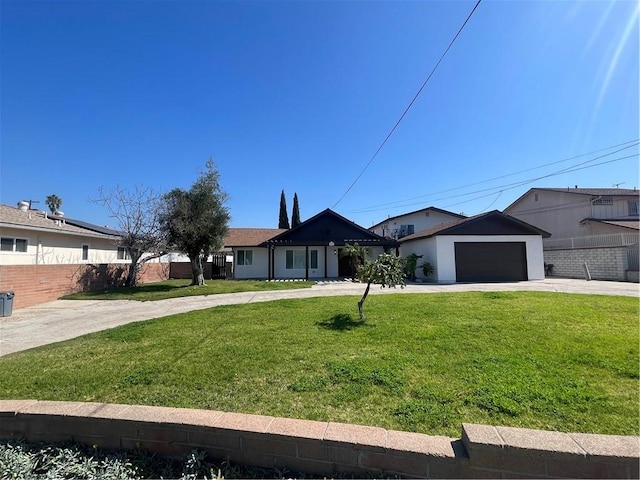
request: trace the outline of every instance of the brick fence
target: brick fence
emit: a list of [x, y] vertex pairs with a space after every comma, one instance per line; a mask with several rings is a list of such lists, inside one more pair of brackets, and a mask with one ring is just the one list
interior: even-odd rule
[[637, 273], [628, 271], [628, 247], [624, 246], [608, 247], [565, 249], [544, 250], [544, 262], [553, 265], [551, 275], [569, 278], [585, 278], [584, 264], [586, 263], [592, 280], [629, 281], [637, 281]]
[[[69, 265], [0, 265], [0, 292], [11, 291], [15, 293], [13, 304], [14, 309], [25, 307], [55, 300], [61, 296], [77, 292], [94, 290], [122, 284], [126, 275], [128, 264], [73, 264]], [[169, 272], [169, 264], [153, 263], [143, 264], [140, 280], [143, 284], [167, 279]]]
[[23, 439], [29, 442], [53, 442], [71, 440], [105, 449], [142, 449], [163, 454], [182, 455], [196, 448], [233, 463], [284, 469], [325, 477], [341, 473], [368, 476], [395, 475], [403, 477], [438, 478], [639, 478], [640, 437], [565, 433], [470, 424], [463, 424], [461, 439], [387, 430], [374, 427], [202, 410], [94, 403], [23, 400], [0, 400], [0, 439]]

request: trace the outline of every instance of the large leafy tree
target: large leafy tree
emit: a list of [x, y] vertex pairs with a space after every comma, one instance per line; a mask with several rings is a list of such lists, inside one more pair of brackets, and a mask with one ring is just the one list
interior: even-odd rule
[[364, 313], [363, 306], [369, 292], [371, 284], [380, 284], [382, 288], [399, 286], [403, 289], [405, 285], [404, 264], [402, 259], [392, 254], [382, 253], [374, 262], [366, 261], [358, 267], [357, 276], [360, 281], [367, 284], [365, 291], [361, 299], [358, 303], [359, 319], [364, 320]]
[[284, 190], [282, 190], [280, 199], [279, 218], [278, 228], [283, 229], [289, 229], [290, 227], [289, 223], [287, 210], [286, 201]]
[[160, 218], [161, 227], [166, 234], [169, 245], [188, 256], [190, 260], [192, 269], [192, 285], [204, 285], [204, 277], [202, 264], [210, 254], [220, 250], [228, 230], [229, 212], [225, 205], [228, 196], [221, 188], [219, 180], [219, 174], [212, 159], [209, 159], [204, 170], [188, 191], [177, 188], [163, 195], [162, 200]]
[[123, 248], [130, 263], [124, 286], [135, 287], [143, 264], [166, 253], [165, 237], [159, 227], [157, 204], [159, 196], [152, 188], [137, 186], [133, 190], [117, 187], [107, 191], [100, 186], [98, 198], [94, 202], [107, 208], [112, 218], [116, 221], [120, 237], [117, 245]]
[[291, 227], [294, 228], [298, 226], [301, 222], [300, 215], [297, 193], [294, 193], [293, 205], [292, 216]]

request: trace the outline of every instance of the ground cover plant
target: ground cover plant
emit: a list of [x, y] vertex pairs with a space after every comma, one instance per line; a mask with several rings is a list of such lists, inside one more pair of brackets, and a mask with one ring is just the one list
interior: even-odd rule
[[638, 302], [636, 298], [535, 292], [469, 292], [459, 293], [373, 295], [369, 300], [366, 321], [358, 320], [355, 296], [284, 300], [255, 304], [225, 306], [136, 323], [0, 358], [0, 397], [140, 404], [209, 409], [380, 426], [385, 428], [459, 437], [461, 422], [592, 433], [638, 435], [639, 414], [638, 409]]
[[190, 296], [197, 296], [234, 293], [250, 291], [260, 291], [309, 288], [316, 282], [299, 280], [291, 281], [238, 280], [208, 280], [204, 286], [192, 286], [190, 280], [180, 279], [174, 279], [166, 281], [144, 284], [133, 287], [115, 287], [103, 290], [77, 293], [67, 295], [60, 298], [67, 300], [124, 300], [151, 301]]
[[213, 458], [204, 451], [194, 450], [190, 453], [180, 456], [165, 456], [143, 450], [106, 450], [95, 446], [87, 446], [71, 442], [64, 442], [51, 444], [41, 443], [29, 443], [13, 441], [0, 441], [0, 478], [33, 479], [50, 479], [63, 478], [93, 480], [168, 479], [193, 480], [207, 478], [211, 480], [260, 478], [304, 478], [303, 474], [286, 470], [261, 468], [230, 463]]

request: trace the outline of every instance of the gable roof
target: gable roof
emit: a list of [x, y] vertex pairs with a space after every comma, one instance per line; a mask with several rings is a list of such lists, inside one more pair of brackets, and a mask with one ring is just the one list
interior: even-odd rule
[[640, 191], [636, 189], [606, 188], [573, 188], [569, 187], [565, 188], [541, 188], [535, 187], [530, 189], [524, 194], [519, 197], [504, 210], [508, 211], [526, 197], [535, 192], [550, 192], [597, 197], [601, 196], [610, 197], [621, 197], [640, 196]]
[[428, 229], [402, 238], [398, 241], [401, 243], [414, 240], [433, 237], [437, 235], [483, 235], [487, 236], [494, 235], [540, 235], [544, 238], [549, 238], [551, 234], [516, 218], [498, 211], [497, 209], [489, 212], [432, 227]]
[[21, 210], [18, 208], [6, 205], [0, 205], [0, 226], [7, 228], [14, 228], [28, 230], [53, 232], [72, 235], [114, 238], [121, 235], [119, 231], [107, 228], [80, 221], [58, 216], [53, 216], [45, 212], [37, 210]]
[[568, 187], [566, 188], [533, 188], [530, 190], [546, 191], [550, 191], [583, 195], [600, 196], [628, 196], [639, 195], [640, 191], [633, 189], [609, 188], [572, 188]]
[[227, 235], [224, 240], [224, 247], [228, 248], [233, 247], [241, 247], [258, 246], [270, 239], [278, 235], [287, 231], [287, 229], [263, 228], [229, 228]]
[[402, 214], [394, 216], [389, 217], [382, 221], [370, 227], [371, 230], [383, 224], [396, 219], [414, 214], [419, 213], [430, 211], [436, 212], [451, 216], [462, 219], [467, 218], [466, 216], [448, 211], [431, 206], [426, 208], [425, 208]]
[[398, 242], [380, 236], [362, 227], [329, 209], [328, 208], [291, 229], [264, 242], [263, 246], [272, 245], [329, 245], [331, 241], [337, 246], [356, 243], [369, 246], [396, 246]]

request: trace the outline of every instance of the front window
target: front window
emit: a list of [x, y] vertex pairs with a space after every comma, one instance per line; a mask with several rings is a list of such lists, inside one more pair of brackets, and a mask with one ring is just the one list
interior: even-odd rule
[[637, 201], [629, 201], [628, 203], [629, 211], [629, 215], [632, 216], [638, 216], [639, 214], [639, 204], [640, 202], [636, 200]]
[[317, 269], [318, 267], [318, 250], [310, 250], [310, 268], [313, 269]]
[[306, 265], [305, 264], [305, 252], [302, 250], [286, 250], [286, 269], [304, 269]]
[[610, 197], [602, 197], [595, 199], [593, 202], [594, 205], [613, 205], [613, 199]]
[[82, 259], [83, 261], [87, 261], [89, 257], [89, 245], [82, 245]]
[[26, 239], [22, 239], [7, 237], [0, 237], [0, 251], [26, 253], [28, 243]]
[[126, 248], [122, 247], [118, 247], [117, 250], [117, 259], [120, 260], [130, 260], [130, 256], [129, 253]]
[[237, 265], [244, 266], [251, 266], [252, 264], [252, 250], [238, 250], [237, 253]]

